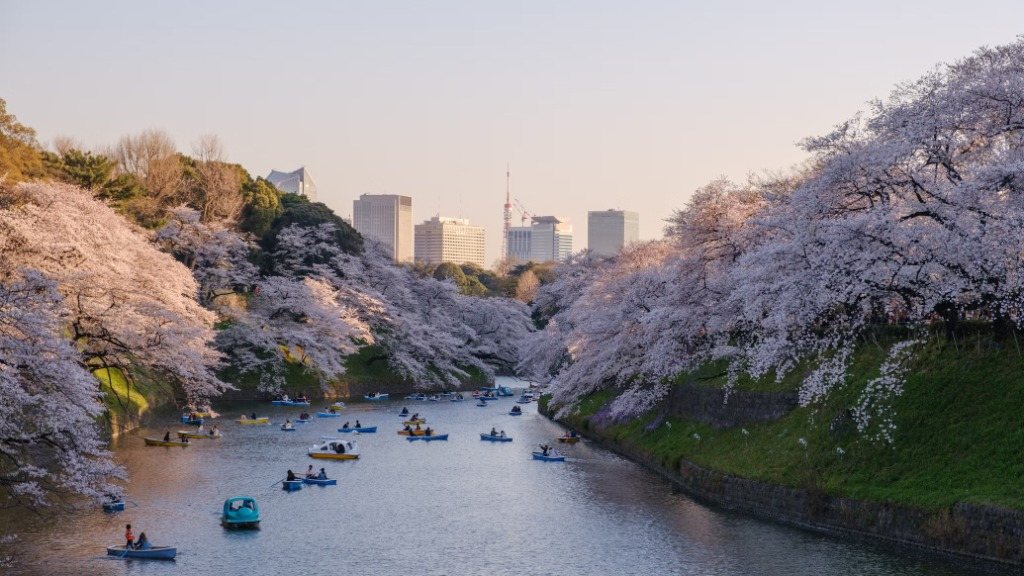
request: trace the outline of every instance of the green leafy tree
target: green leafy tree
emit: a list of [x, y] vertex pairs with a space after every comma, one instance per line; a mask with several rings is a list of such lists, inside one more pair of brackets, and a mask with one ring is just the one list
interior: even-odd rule
[[[284, 210], [280, 200], [281, 193], [264, 178], [260, 177], [254, 180], [244, 180], [241, 189], [245, 203], [240, 224], [241, 231], [249, 232], [259, 238], [265, 236], [270, 230], [274, 220], [282, 215]], [[244, 175], [248, 178], [248, 172]]]
[[116, 167], [116, 161], [104, 155], [86, 152], [76, 149], [69, 149], [59, 154], [43, 152], [43, 161], [49, 175], [59, 180], [96, 192], [100, 190], [111, 181]]
[[[269, 231], [262, 237], [261, 244], [264, 251], [263, 268], [269, 273], [273, 274], [277, 264], [274, 259], [274, 253], [278, 246], [278, 236], [282, 230], [292, 225], [304, 228], [315, 228], [323, 224], [332, 224], [336, 227], [332, 235], [333, 244], [345, 252], [351, 254], [361, 254], [363, 250], [362, 236], [351, 226], [324, 204], [317, 202], [311, 202], [305, 197], [297, 194], [285, 193], [280, 198], [283, 210], [280, 216], [274, 219]], [[304, 256], [305, 264], [310, 265], [321, 263], [317, 255], [312, 253]]]
[[42, 155], [36, 139], [35, 130], [19, 123], [14, 115], [7, 113], [5, 100], [0, 97], [0, 177], [5, 177], [8, 183], [14, 183], [40, 177], [45, 174], [43, 166]]

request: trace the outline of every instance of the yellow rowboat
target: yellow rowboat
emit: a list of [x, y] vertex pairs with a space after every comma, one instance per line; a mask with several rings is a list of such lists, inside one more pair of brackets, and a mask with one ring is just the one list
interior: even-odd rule
[[241, 424], [269, 424], [269, 417], [262, 417], [253, 419], [251, 418], [240, 419], [236, 420], [236, 423]]
[[341, 410], [346, 409], [346, 405], [342, 402], [337, 402], [333, 404], [328, 407], [335, 410]]
[[192, 412], [191, 414], [193, 419], [207, 418], [211, 418], [213, 415], [209, 412]]
[[356, 454], [341, 454], [326, 452], [311, 452], [309, 455], [314, 458], [319, 459], [334, 459], [341, 460], [358, 459], [360, 455]]
[[398, 435], [409, 436], [420, 436], [425, 434], [425, 430], [417, 430], [409, 431], [401, 430], [396, 432]]
[[158, 439], [150, 438], [146, 437], [144, 439], [146, 446], [155, 446], [178, 447], [186, 447], [191, 444], [187, 442], [177, 441], [165, 441]]
[[417, 420], [406, 421], [402, 423], [405, 425], [414, 426], [418, 424], [424, 424], [426, 423], [426, 419], [419, 419]]
[[222, 438], [220, 434], [213, 435], [196, 432], [184, 431], [178, 430], [178, 436], [179, 438], [183, 436], [190, 438], [197, 439], [217, 439]]
[[559, 441], [557, 442], [566, 443], [571, 443], [569, 444], [577, 443], [580, 441], [580, 437], [560, 437], [556, 439]]

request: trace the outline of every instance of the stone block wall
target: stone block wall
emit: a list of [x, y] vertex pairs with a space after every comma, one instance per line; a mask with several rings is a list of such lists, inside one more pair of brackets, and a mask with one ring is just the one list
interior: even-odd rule
[[684, 384], [680, 384], [673, 387], [667, 399], [668, 414], [707, 424], [719, 429], [733, 427], [749, 423], [776, 420], [799, 406], [796, 392], [767, 392], [733, 391], [726, 397], [725, 390]]

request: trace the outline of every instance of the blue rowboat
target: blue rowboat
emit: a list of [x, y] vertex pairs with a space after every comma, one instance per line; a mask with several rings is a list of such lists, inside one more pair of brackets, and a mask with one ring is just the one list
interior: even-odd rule
[[377, 401], [381, 400], [388, 399], [389, 395], [388, 393], [373, 393], [372, 395], [370, 394], [364, 395], [364, 399], [370, 401]]
[[303, 482], [306, 484], [318, 485], [322, 486], [333, 485], [337, 485], [337, 479], [327, 479], [307, 478], [303, 478]]
[[309, 418], [298, 418], [292, 423], [300, 423], [305, 424], [303, 423], [308, 423], [313, 419]]
[[226, 500], [223, 507], [221, 523], [225, 528], [234, 529], [254, 529], [259, 527], [260, 518], [258, 505], [253, 497], [234, 497]]
[[370, 427], [363, 427], [339, 428], [337, 432], [347, 433], [351, 432], [370, 433], [376, 433], [377, 429], [377, 426]]
[[412, 441], [421, 440], [425, 441], [444, 440], [448, 440], [448, 434], [444, 434], [440, 435], [434, 435], [428, 436], [424, 435], [418, 436], [411, 436], [407, 437], [407, 440]]
[[317, 412], [317, 417], [320, 418], [331, 418], [340, 417], [341, 415], [340, 413], [322, 412]]
[[282, 482], [284, 490], [289, 491], [294, 491], [301, 490], [303, 483], [303, 479], [291, 480], [293, 481], [286, 480]]
[[116, 502], [108, 502], [103, 504], [103, 510], [109, 512], [125, 511], [125, 501], [118, 501]]
[[542, 452], [533, 452], [532, 456], [534, 460], [551, 461], [565, 461], [565, 456], [551, 453], [545, 456]]
[[281, 428], [282, 431], [286, 431], [286, 432], [290, 431], [294, 431], [297, 429], [293, 427], [295, 426], [287, 427], [288, 426], [282, 424], [280, 428]]
[[154, 546], [149, 549], [132, 549], [125, 552], [125, 545], [107, 547], [107, 554], [113, 556], [144, 559], [173, 559], [176, 555], [177, 547], [165, 546]]
[[519, 411], [511, 411], [507, 414], [514, 416], [521, 416], [523, 412]]
[[489, 405], [485, 402], [481, 400], [475, 405], [479, 407], [485, 407]]
[[418, 400], [423, 401], [427, 400], [428, 396], [421, 394], [412, 394], [406, 397], [407, 400]]
[[494, 442], [512, 442], [512, 437], [493, 436], [489, 434], [481, 433], [480, 435], [482, 440]]

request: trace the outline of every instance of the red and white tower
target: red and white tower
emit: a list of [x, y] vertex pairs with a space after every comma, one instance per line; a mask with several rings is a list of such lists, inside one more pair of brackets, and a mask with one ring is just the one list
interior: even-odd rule
[[512, 205], [510, 197], [510, 172], [509, 167], [507, 164], [506, 177], [506, 202], [504, 206], [504, 220], [502, 246], [502, 258], [509, 259], [509, 236], [512, 218]]

